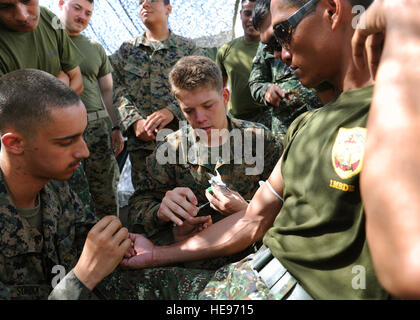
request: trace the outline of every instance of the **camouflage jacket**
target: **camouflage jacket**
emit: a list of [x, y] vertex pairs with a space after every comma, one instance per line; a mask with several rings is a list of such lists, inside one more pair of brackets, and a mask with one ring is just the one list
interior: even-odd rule
[[[192, 127], [188, 125], [169, 135], [158, 145], [154, 152], [146, 160], [147, 171], [142, 175], [140, 186], [129, 200], [129, 221], [130, 227], [133, 231], [145, 234], [156, 244], [164, 245], [173, 242], [172, 229], [172, 223], [163, 224], [157, 220], [157, 212], [166, 192], [177, 187], [187, 187], [191, 189], [197, 198], [199, 206], [208, 202], [204, 191], [210, 186], [208, 173], [215, 174], [215, 168], [219, 172], [224, 183], [232, 190], [239, 192], [245, 200], [250, 200], [259, 187], [259, 180], [267, 179], [280, 157], [283, 147], [265, 126], [259, 124], [228, 117], [230, 130], [230, 144], [226, 143], [217, 149], [219, 155], [212, 156], [207, 147], [199, 143]], [[211, 215], [214, 223], [224, 217], [208, 206], [200, 210], [199, 215]], [[164, 155], [169, 155], [167, 159], [163, 159]], [[205, 264], [205, 268], [209, 269], [209, 265]], [[224, 261], [221, 266], [229, 261]], [[198, 264], [193, 266], [199, 268]]]
[[[19, 216], [7, 190], [2, 173], [0, 172], [0, 283], [0, 299], [46, 299], [53, 289], [52, 285], [61, 279], [59, 283], [62, 288], [66, 287], [67, 278], [72, 276], [72, 269], [78, 260], [88, 232], [96, 220], [93, 214], [85, 211], [83, 205], [74, 192], [70, 190], [66, 182], [51, 181], [40, 191], [40, 205], [43, 223], [42, 235], [36, 228], [31, 227], [26, 219]], [[81, 282], [77, 280], [79, 284], [79, 292], [72, 292], [72, 297], [80, 297], [91, 293]], [[63, 278], [68, 271], [67, 277]]]
[[[249, 80], [249, 84], [252, 97], [258, 102], [268, 106], [270, 105], [265, 99], [265, 94], [269, 87], [274, 84], [283, 89], [286, 93], [291, 92], [287, 99], [282, 99], [279, 107], [273, 107], [273, 130], [277, 135], [279, 129], [283, 135], [291, 123], [297, 116], [306, 111], [321, 107], [322, 103], [317, 95], [315, 90], [304, 87], [288, 66], [283, 63], [280, 59], [275, 59], [274, 56], [266, 51], [266, 45], [261, 43], [254, 58]], [[274, 128], [279, 125], [280, 128]]]
[[153, 150], [156, 142], [143, 142], [135, 137], [131, 127], [137, 120], [146, 118], [153, 113], [166, 107], [174, 114], [175, 118], [170, 124], [176, 131], [177, 120], [184, 119], [176, 100], [171, 93], [168, 76], [173, 65], [182, 57], [192, 55], [203, 54], [202, 50], [196, 47], [191, 40], [171, 33], [169, 38], [160, 42], [150, 42], [145, 34], [125, 42], [121, 46], [118, 51], [109, 57], [113, 67], [114, 93], [114, 106], [118, 113], [123, 131], [128, 137], [128, 150], [144, 149]]

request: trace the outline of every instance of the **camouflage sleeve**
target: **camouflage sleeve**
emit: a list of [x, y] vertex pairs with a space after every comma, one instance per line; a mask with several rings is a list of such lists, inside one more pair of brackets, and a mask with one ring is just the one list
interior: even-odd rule
[[253, 60], [252, 66], [248, 83], [250, 89], [251, 95], [255, 101], [266, 106], [270, 106], [270, 104], [266, 102], [265, 98], [265, 94], [269, 87], [273, 85], [272, 80], [271, 66], [270, 66], [265, 58], [264, 44], [260, 43], [256, 55]]
[[113, 70], [112, 74], [114, 83], [113, 102], [116, 113], [123, 131], [127, 131], [130, 127], [133, 124], [137, 121], [146, 118], [140, 114], [139, 109], [135, 105], [134, 101], [136, 100], [131, 96], [128, 91], [124, 81], [124, 68], [125, 58], [124, 58], [127, 54], [129, 43], [124, 43], [117, 52], [110, 56], [109, 57]]
[[264, 180], [268, 179], [275, 166], [281, 157], [284, 149], [281, 141], [274, 135], [268, 130], [264, 131], [265, 138], [264, 161], [264, 170], [261, 178]]
[[166, 192], [175, 188], [175, 170], [171, 164], [166, 164], [160, 165], [157, 159], [160, 143], [152, 154], [146, 158], [146, 165], [147, 171], [141, 174], [139, 186], [129, 200], [129, 204], [128, 223], [130, 231], [145, 234], [148, 238], [162, 230], [166, 229], [168, 224], [160, 222], [157, 218], [157, 213], [159, 209]]
[[91, 291], [78, 279], [73, 270], [71, 270], [54, 288], [50, 294], [47, 300], [90, 300], [96, 298], [93, 292]]
[[292, 93], [288, 95], [288, 99], [281, 99], [279, 107], [287, 110], [294, 111], [297, 105], [308, 105], [307, 109], [309, 110], [321, 107], [322, 103], [314, 89], [307, 88], [303, 86], [297, 78], [294, 75], [290, 77], [285, 77], [280, 81], [276, 83], [279, 87], [283, 89], [287, 93]]

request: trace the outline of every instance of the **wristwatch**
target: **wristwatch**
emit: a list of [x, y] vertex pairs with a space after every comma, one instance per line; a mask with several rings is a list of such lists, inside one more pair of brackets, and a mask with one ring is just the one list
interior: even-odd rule
[[112, 131], [117, 130], [121, 130], [120, 126], [118, 125], [112, 127]]

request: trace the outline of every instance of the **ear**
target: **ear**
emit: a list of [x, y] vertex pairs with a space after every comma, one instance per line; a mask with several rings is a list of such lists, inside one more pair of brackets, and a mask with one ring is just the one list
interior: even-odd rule
[[326, 5], [326, 10], [325, 15], [326, 17], [329, 21], [333, 30], [337, 28], [337, 27], [341, 22], [343, 18], [343, 1], [346, 1], [344, 0], [327, 0], [325, 1]]
[[228, 88], [226, 86], [224, 89], [223, 87], [222, 94], [223, 100], [225, 107], [226, 108], [228, 104], [230, 97], [230, 93]]
[[166, 8], [166, 15], [169, 16], [172, 11], [172, 7], [171, 4], [169, 4], [165, 6]]
[[3, 146], [7, 151], [8, 152], [16, 155], [23, 154], [24, 150], [24, 139], [20, 134], [13, 132], [8, 132], [4, 134], [3, 134], [1, 138], [1, 141]]

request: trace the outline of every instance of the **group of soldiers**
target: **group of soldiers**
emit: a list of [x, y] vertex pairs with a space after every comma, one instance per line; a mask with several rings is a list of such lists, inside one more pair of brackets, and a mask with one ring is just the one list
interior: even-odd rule
[[[394, 120], [408, 130], [397, 159], [412, 164], [415, 121], [403, 117], [411, 113], [416, 92], [406, 92], [416, 80], [407, 76], [406, 82], [395, 82], [382, 63], [376, 73], [382, 46], [370, 46], [366, 55], [364, 41], [379, 44], [387, 32], [382, 54], [405, 72], [420, 47], [420, 28], [413, 17], [420, 10], [415, 2], [408, 0], [399, 20], [391, 1], [349, 0], [242, 0], [241, 16], [245, 35], [220, 47], [214, 62], [189, 39], [173, 34], [167, 24], [172, 8], [169, 0], [139, 0], [139, 14], [147, 30], [141, 36], [123, 43], [118, 51], [108, 58], [100, 45], [82, 35], [93, 13], [93, 0], [59, 0], [61, 28], [56, 27], [54, 15], [35, 0], [0, 0], [0, 129], [2, 137], [0, 160], [0, 299], [95, 299], [386, 299], [393, 297], [419, 297], [415, 260], [410, 258], [418, 245], [415, 193], [407, 191], [415, 207], [405, 207], [411, 225], [396, 222], [395, 208], [403, 199], [390, 199], [388, 190], [377, 191], [376, 159], [387, 151], [387, 144], [375, 143], [381, 136], [396, 139], [382, 123], [390, 97], [403, 111]], [[135, 193], [130, 197], [127, 227], [119, 221], [116, 188], [119, 173], [115, 158], [124, 146], [123, 135], [127, 137]], [[357, 5], [369, 8], [361, 21], [364, 27], [353, 29], [353, 6]], [[399, 186], [416, 184], [415, 176], [392, 173]], [[392, 51], [402, 33], [414, 51]], [[398, 261], [383, 254], [390, 243], [398, 252]], [[355, 268], [363, 271], [363, 286], [355, 286]], [[395, 271], [402, 260], [405, 274]], [[34, 46], [37, 56], [27, 53]], [[414, 99], [403, 99], [399, 91]], [[410, 241], [399, 241], [401, 233]], [[390, 84], [396, 91], [383, 89]]]

